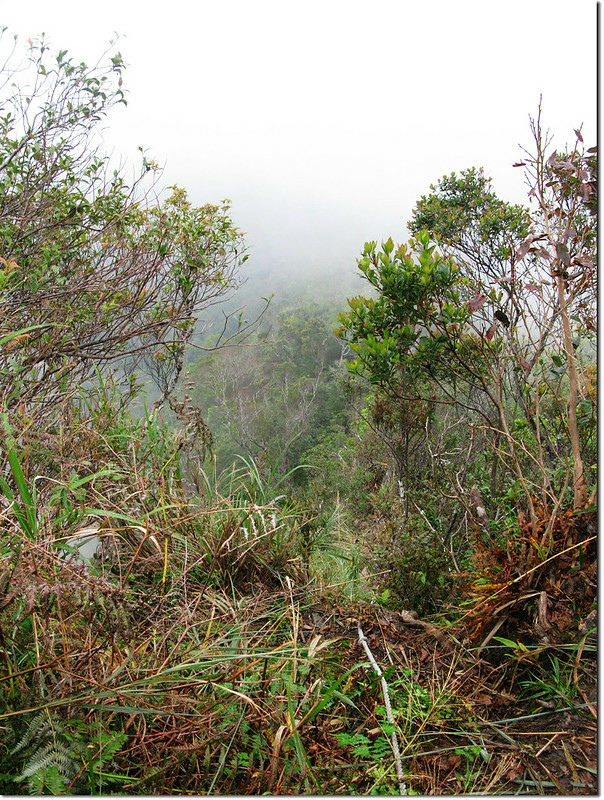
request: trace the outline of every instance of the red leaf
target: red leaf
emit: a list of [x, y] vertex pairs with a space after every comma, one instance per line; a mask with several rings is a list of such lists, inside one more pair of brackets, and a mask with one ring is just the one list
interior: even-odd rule
[[479, 309], [485, 303], [486, 299], [485, 295], [481, 294], [477, 294], [476, 296], [466, 302], [467, 308], [473, 313]]
[[556, 246], [556, 252], [558, 258], [564, 266], [568, 266], [570, 263], [570, 257], [569, 253], [568, 248], [565, 244], [561, 242], [557, 242], [555, 246]]
[[588, 256], [575, 256], [572, 263], [589, 269], [593, 268], [593, 263], [592, 259]]
[[583, 200], [587, 202], [589, 200], [590, 196], [593, 192], [593, 189], [591, 185], [587, 183], [581, 185], [580, 190]]
[[521, 244], [517, 250], [515, 255], [518, 262], [528, 253], [530, 248], [533, 241], [532, 236], [526, 240]]
[[493, 324], [488, 330], [485, 335], [486, 340], [491, 340], [493, 337], [495, 333], [497, 328], [497, 324]]
[[522, 368], [528, 373], [531, 369], [531, 365], [521, 356], [519, 356], [519, 362]]

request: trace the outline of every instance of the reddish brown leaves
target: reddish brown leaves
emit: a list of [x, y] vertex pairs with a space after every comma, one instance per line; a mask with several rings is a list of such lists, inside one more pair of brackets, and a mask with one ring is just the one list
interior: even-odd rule
[[478, 294], [466, 302], [466, 307], [473, 313], [474, 313], [483, 306], [486, 300], [486, 296], [483, 294]]
[[527, 373], [531, 371], [531, 366], [529, 362], [521, 356], [519, 356], [519, 363], [520, 365]]
[[595, 562], [597, 553], [595, 541], [596, 513], [573, 515], [572, 510], [560, 512], [552, 519], [550, 511], [536, 502], [537, 527], [534, 531], [530, 520], [520, 513], [517, 528], [510, 530], [506, 550], [496, 546], [489, 538], [477, 537], [475, 544], [475, 572], [465, 591], [476, 601], [465, 617], [465, 629], [470, 638], [477, 640], [491, 630], [502, 616], [508, 616], [496, 633], [517, 640], [520, 631], [533, 635], [538, 632], [536, 623], [548, 628], [548, 636], [557, 641], [562, 634], [567, 637], [579, 626], [582, 616], [590, 611], [596, 595]]

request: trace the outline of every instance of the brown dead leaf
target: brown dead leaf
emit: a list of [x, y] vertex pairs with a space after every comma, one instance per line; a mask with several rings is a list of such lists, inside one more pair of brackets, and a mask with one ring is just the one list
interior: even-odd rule
[[23, 333], [17, 335], [6, 344], [6, 350], [10, 350], [17, 346], [18, 344], [31, 338], [31, 333]]
[[466, 307], [473, 313], [482, 307], [486, 300], [486, 296], [483, 294], [478, 294], [466, 302]]
[[520, 365], [526, 372], [530, 372], [531, 370], [531, 365], [522, 356], [519, 356], [519, 361]]
[[461, 756], [457, 754], [449, 755], [442, 766], [448, 771], [452, 771], [456, 769], [460, 766], [461, 762]]
[[562, 608], [556, 611], [551, 617], [552, 621], [560, 632], [562, 632], [568, 628], [572, 623], [572, 616], [566, 609]]
[[524, 774], [524, 770], [523, 765], [519, 764], [512, 767], [506, 774], [506, 778], [510, 781], [512, 781], [517, 779]]

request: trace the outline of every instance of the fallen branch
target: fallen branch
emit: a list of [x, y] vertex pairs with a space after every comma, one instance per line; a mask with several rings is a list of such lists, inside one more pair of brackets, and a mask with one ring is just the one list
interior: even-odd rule
[[[395, 722], [392, 710], [389, 694], [388, 687], [380, 667], [376, 661], [369, 647], [367, 639], [362, 630], [360, 621], [358, 621], [358, 635], [359, 641], [376, 673], [380, 678], [383, 692], [386, 714], [389, 722], [395, 727]], [[407, 790], [405, 784], [400, 752], [396, 731], [393, 729], [391, 737], [392, 747], [394, 753], [398, 779], [400, 795], [407, 796]]]

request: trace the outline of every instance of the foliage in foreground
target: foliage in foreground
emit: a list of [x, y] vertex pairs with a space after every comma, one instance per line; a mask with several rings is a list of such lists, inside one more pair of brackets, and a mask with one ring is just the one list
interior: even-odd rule
[[[415, 237], [407, 244], [367, 242], [358, 266], [371, 288], [371, 294], [349, 299], [349, 312], [340, 314], [340, 332], [356, 355], [348, 365], [352, 374], [366, 380], [372, 389], [363, 416], [389, 446], [401, 496], [413, 496], [426, 482], [427, 472], [408, 474], [413, 451], [421, 447], [448, 477], [452, 494], [484, 524], [510, 492], [515, 493], [515, 511], [529, 514], [534, 536], [538, 526], [538, 504], [550, 512], [552, 521], [570, 504], [575, 511], [589, 507], [595, 498], [595, 398], [593, 353], [596, 289], [595, 246], [596, 148], [585, 149], [580, 131], [570, 152], [550, 151], [551, 140], [543, 132], [539, 116], [531, 122], [535, 148], [521, 164], [537, 206], [533, 213], [504, 203], [493, 194], [484, 175], [473, 170], [443, 178], [432, 194], [418, 203], [411, 225]], [[470, 443], [463, 459], [459, 450], [439, 449], [448, 429]], [[467, 468], [477, 444], [486, 472]]]
[[[83, 498], [79, 487], [62, 486], [60, 506], [37, 510], [42, 520], [35, 543], [26, 539], [14, 509], [5, 510], [2, 525], [8, 535], [2, 557], [3, 593], [0, 599], [4, 657], [0, 678], [5, 704], [0, 716], [5, 741], [0, 757], [0, 780], [4, 793], [253, 794], [394, 794], [398, 787], [382, 690], [357, 643], [356, 623], [359, 618], [385, 671], [407, 785], [412, 791], [454, 793], [523, 785], [537, 774], [527, 752], [498, 746], [488, 732], [510, 730], [497, 720], [509, 717], [510, 697], [517, 696], [523, 709], [564, 709], [590, 705], [589, 626], [579, 636], [551, 588], [562, 574], [554, 562], [527, 561], [523, 584], [501, 571], [493, 587], [493, 566], [485, 560], [484, 579], [473, 586], [480, 602], [468, 607], [468, 624], [444, 631], [367, 603], [326, 605], [324, 588], [311, 578], [303, 560], [298, 519], [281, 501], [267, 502], [272, 490], [246, 469], [224, 478], [221, 489], [207, 477], [203, 498], [187, 501], [182, 495], [173, 456], [177, 442], [156, 423], [144, 422], [130, 429], [166, 480], [157, 496], [152, 473], [145, 476], [135, 455], [112, 464], [99, 435], [96, 453], [99, 465], [115, 476], [138, 474], [136, 486], [128, 478], [131, 502], [128, 515], [103, 505], [102, 495]], [[541, 611], [551, 633], [566, 632], [568, 644], [530, 645], [531, 625], [526, 610], [546, 585], [551, 607]], [[103, 543], [98, 555], [85, 563], [66, 557], [74, 546], [63, 541], [66, 534], [93, 528]], [[590, 595], [589, 574], [580, 565], [582, 532], [557, 531]], [[70, 527], [56, 510], [71, 510], [75, 493], [84, 505], [84, 516]], [[498, 616], [526, 622], [501, 627]], [[569, 584], [559, 586], [559, 597], [568, 598]], [[455, 642], [464, 632], [469, 637], [464, 647]], [[587, 567], [592, 559], [586, 546], [582, 557]], [[509, 640], [510, 630], [521, 634], [521, 640]]]

